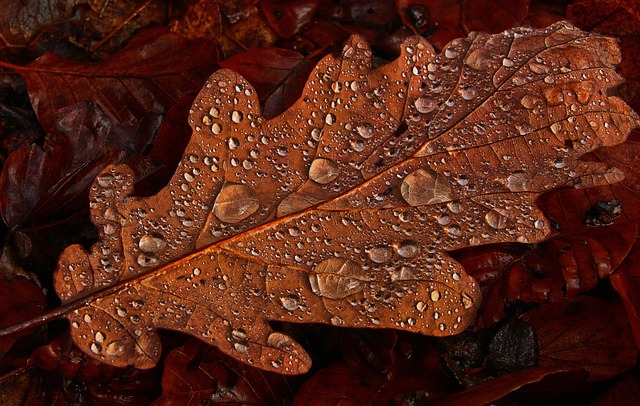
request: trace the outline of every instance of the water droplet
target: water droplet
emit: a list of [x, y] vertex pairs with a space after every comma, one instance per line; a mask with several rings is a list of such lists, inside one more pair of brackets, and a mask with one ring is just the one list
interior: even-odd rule
[[92, 319], [92, 316], [89, 314], [85, 314], [83, 318], [84, 322], [89, 323], [91, 323]]
[[362, 282], [368, 280], [367, 275], [363, 270], [361, 266], [354, 262], [343, 258], [329, 258], [322, 261], [313, 268], [313, 274], [309, 274], [309, 280], [312, 290], [316, 295], [336, 300], [341, 299], [359, 292], [363, 289]]
[[528, 175], [524, 172], [515, 172], [507, 177], [506, 182], [506, 186], [510, 191], [515, 192], [527, 191], [529, 187], [529, 179]]
[[462, 211], [463, 207], [461, 202], [457, 200], [456, 200], [448, 203], [447, 206], [450, 212], [454, 214], [458, 214]]
[[449, 59], [452, 59], [458, 56], [459, 54], [456, 50], [451, 48], [447, 48], [444, 53], [445, 57]]
[[336, 120], [336, 116], [334, 114], [330, 113], [327, 113], [325, 117], [325, 123], [329, 125], [330, 125], [334, 124]]
[[558, 122], [554, 122], [556, 123], [551, 124], [550, 128], [553, 134], [557, 135], [562, 129], [562, 125]]
[[359, 135], [364, 139], [368, 139], [372, 137], [374, 133], [374, 126], [369, 123], [363, 123], [356, 126], [356, 130]]
[[397, 252], [401, 257], [406, 258], [412, 258], [417, 256], [420, 252], [420, 248], [416, 242], [411, 240], [407, 240], [402, 242], [397, 248]]
[[142, 236], [138, 244], [139, 247], [142, 251], [152, 253], [156, 253], [166, 248], [167, 245], [166, 242], [161, 234], [154, 233], [152, 234], [147, 234]]
[[245, 330], [240, 328], [237, 328], [232, 330], [231, 334], [234, 340], [242, 340], [246, 339], [246, 332]]
[[514, 66], [514, 63], [512, 59], [508, 58], [503, 58], [502, 63], [503, 66], [509, 68]]
[[451, 237], [455, 238], [461, 236], [462, 234], [462, 229], [459, 225], [455, 224], [452, 225], [444, 227], [445, 232]]
[[430, 97], [421, 97], [417, 99], [416, 99], [414, 103], [415, 106], [418, 112], [423, 113], [429, 113], [435, 110], [437, 106], [437, 104], [436, 100]]
[[537, 229], [541, 229], [544, 228], [545, 224], [544, 220], [536, 220], [534, 223], [534, 227]]
[[110, 188], [114, 186], [114, 179], [113, 175], [106, 173], [104, 174], [100, 174], [96, 179], [97, 182], [100, 187], [106, 188]]
[[329, 159], [323, 158], [317, 158], [312, 161], [310, 166], [309, 173], [309, 179], [310, 179], [320, 184], [326, 184], [332, 181], [338, 177], [340, 173], [340, 170], [337, 164], [333, 161]]
[[420, 301], [416, 303], [416, 310], [420, 312], [424, 312], [427, 308], [427, 304], [425, 302], [421, 301]]
[[137, 258], [137, 262], [140, 266], [145, 267], [153, 267], [158, 265], [159, 261], [157, 257], [156, 257], [152, 254], [140, 254]]
[[520, 101], [520, 102], [523, 107], [527, 109], [531, 109], [535, 108], [538, 102], [538, 98], [535, 97], [530, 95], [524, 95]]
[[229, 137], [227, 140], [227, 144], [229, 149], [233, 150], [239, 147], [240, 146], [240, 142], [237, 138], [233, 137]]
[[97, 343], [103, 343], [106, 338], [105, 334], [99, 331], [100, 332], [96, 332], [94, 337]]
[[119, 341], [113, 341], [107, 345], [105, 351], [108, 356], [115, 356], [122, 353], [124, 349], [124, 345]]
[[384, 263], [388, 262], [391, 258], [393, 254], [391, 249], [387, 246], [377, 246], [370, 249], [368, 253], [371, 260], [376, 263]]
[[491, 210], [485, 214], [485, 222], [491, 227], [495, 229], [503, 229], [507, 227], [509, 219], [494, 210]]
[[565, 162], [564, 158], [561, 157], [554, 159], [553, 166], [556, 168], [560, 169], [565, 167]]
[[249, 345], [246, 343], [241, 343], [238, 342], [234, 343], [234, 349], [239, 353], [244, 354], [248, 353], [249, 349]]
[[223, 222], [232, 223], [237, 223], [247, 218], [257, 211], [259, 207], [259, 202], [258, 197], [254, 190], [247, 185], [228, 183], [223, 186], [214, 203], [213, 211], [214, 215]]
[[439, 301], [441, 297], [441, 293], [437, 290], [432, 290], [430, 294], [431, 301], [435, 302]]
[[243, 118], [243, 113], [240, 111], [234, 110], [231, 115], [231, 118], [234, 123], [238, 123], [242, 122]]
[[209, 114], [214, 118], [218, 118], [220, 114], [220, 110], [218, 108], [214, 107], [213, 107], [209, 110]]
[[409, 205], [414, 206], [442, 203], [451, 200], [451, 188], [447, 180], [441, 175], [430, 169], [418, 169], [405, 177], [402, 182], [400, 189], [401, 194], [403, 198]]
[[280, 301], [284, 309], [291, 311], [298, 309], [300, 303], [300, 299], [299, 296], [295, 295], [289, 295], [284, 297], [280, 297]]
[[91, 352], [97, 355], [101, 353], [102, 349], [102, 347], [100, 344], [93, 342], [92, 342], [90, 346], [90, 348]]
[[471, 100], [477, 96], [477, 90], [473, 87], [468, 87], [464, 89], [463, 89], [461, 93], [463, 99], [467, 100]]
[[216, 123], [213, 124], [211, 129], [214, 135], [215, 134], [220, 134], [222, 131], [222, 126], [221, 124], [216, 122]]

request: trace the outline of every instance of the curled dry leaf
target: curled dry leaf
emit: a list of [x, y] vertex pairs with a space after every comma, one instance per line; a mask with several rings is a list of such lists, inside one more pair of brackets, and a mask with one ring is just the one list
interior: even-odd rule
[[620, 172], [603, 164], [578, 160], [581, 155], [601, 146], [621, 143], [639, 119], [619, 98], [607, 96], [608, 89], [621, 81], [612, 68], [621, 59], [614, 40], [561, 23], [542, 30], [519, 28], [495, 35], [476, 33], [449, 44], [439, 56], [421, 37], [406, 40], [396, 61], [372, 70], [371, 51], [362, 38], [354, 36], [345, 44], [341, 57], [326, 56], [312, 72], [300, 99], [282, 115], [268, 121], [262, 118], [255, 90], [238, 74], [224, 69], [211, 76], [195, 101], [189, 118], [194, 134], [170, 183], [154, 197], [131, 197], [134, 179], [130, 169], [123, 165], [109, 167], [93, 182], [90, 213], [102, 239], [89, 252], [72, 245], [62, 254], [55, 275], [56, 290], [65, 304], [82, 298], [67, 312], [76, 344], [89, 355], [115, 365], [148, 368], [156, 364], [161, 352], [156, 329], [165, 328], [189, 333], [256, 367], [294, 375], [308, 371], [311, 361], [304, 349], [289, 336], [272, 330], [267, 321], [326, 323], [348, 327], [396, 328], [441, 337], [461, 332], [473, 321], [482, 296], [477, 284], [447, 252], [467, 246], [500, 242], [540, 242], [549, 232], [549, 223], [533, 202], [542, 192], [563, 185], [585, 187], [620, 180]]

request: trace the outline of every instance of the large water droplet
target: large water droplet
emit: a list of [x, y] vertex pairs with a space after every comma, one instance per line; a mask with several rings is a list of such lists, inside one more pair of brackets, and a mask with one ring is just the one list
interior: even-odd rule
[[300, 299], [299, 296], [295, 295], [287, 295], [289, 296], [280, 297], [280, 301], [284, 309], [291, 311], [298, 309], [300, 303]]
[[105, 353], [109, 356], [115, 356], [121, 354], [124, 350], [124, 345], [119, 341], [112, 341], [106, 346]]
[[374, 126], [369, 123], [361, 123], [356, 126], [356, 130], [359, 135], [364, 139], [368, 139], [372, 137], [374, 132]]
[[434, 99], [430, 97], [419, 97], [414, 103], [414, 104], [419, 113], [429, 113], [435, 110], [437, 106], [437, 101]]
[[314, 267], [313, 274], [309, 274], [309, 281], [313, 292], [318, 295], [330, 299], [338, 300], [354, 294], [361, 291], [363, 288], [362, 283], [368, 279], [361, 266], [354, 262], [343, 258], [329, 258], [324, 260]]
[[389, 246], [378, 246], [370, 249], [369, 252], [369, 256], [372, 261], [376, 263], [384, 263], [390, 260], [393, 254]]
[[223, 186], [214, 203], [213, 212], [216, 217], [222, 221], [229, 223], [237, 223], [245, 219], [257, 211], [259, 207], [259, 202], [258, 197], [254, 190], [247, 185], [228, 183]]
[[461, 93], [463, 99], [467, 100], [471, 100], [476, 97], [477, 93], [477, 90], [473, 87], [468, 87], [464, 89], [463, 89]]
[[412, 258], [417, 256], [420, 252], [420, 248], [416, 242], [411, 240], [406, 240], [401, 243], [397, 248], [397, 252], [401, 257], [406, 258]]
[[340, 173], [340, 170], [337, 164], [333, 161], [329, 159], [323, 158], [317, 158], [312, 161], [310, 166], [309, 173], [309, 179], [321, 184], [326, 184], [332, 181], [338, 177]]
[[441, 293], [437, 290], [432, 290], [430, 294], [430, 297], [433, 302], [435, 302], [439, 301], [441, 297]]
[[524, 172], [515, 172], [507, 177], [506, 182], [506, 186], [510, 191], [515, 192], [527, 191], [529, 187], [529, 176]]
[[161, 234], [154, 233], [152, 234], [147, 234], [142, 236], [138, 244], [139, 247], [142, 251], [152, 253], [156, 253], [162, 250], [167, 246], [166, 242]]
[[452, 193], [450, 185], [445, 177], [430, 169], [418, 169], [408, 175], [404, 178], [400, 188], [401, 195], [408, 204], [412, 206], [417, 206], [440, 203], [450, 201]]
[[234, 123], [238, 123], [242, 122], [243, 118], [243, 113], [240, 111], [234, 110], [231, 115], [231, 118]]
[[495, 229], [503, 229], [507, 227], [509, 219], [494, 210], [491, 210], [485, 214], [485, 222], [491, 227]]

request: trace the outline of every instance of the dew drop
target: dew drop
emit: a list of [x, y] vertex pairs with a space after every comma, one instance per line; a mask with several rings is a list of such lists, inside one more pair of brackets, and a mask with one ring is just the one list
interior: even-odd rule
[[323, 158], [317, 158], [312, 161], [310, 166], [309, 173], [309, 179], [316, 182], [320, 184], [326, 184], [332, 181], [338, 177], [340, 173], [340, 170], [337, 164], [333, 161], [329, 159]]
[[544, 228], [545, 224], [546, 223], [542, 220], [537, 220], [534, 222], [534, 226], [536, 229], [540, 229]]
[[245, 219], [255, 213], [259, 207], [259, 203], [258, 196], [252, 188], [246, 185], [241, 184], [227, 183], [223, 187], [216, 199], [213, 208], [214, 215], [220, 220], [227, 223], [237, 223]]
[[220, 110], [218, 108], [214, 107], [212, 107], [209, 111], [209, 113], [212, 117], [217, 118], [218, 118], [220, 114]]
[[431, 301], [435, 302], [439, 301], [441, 297], [441, 293], [439, 291], [435, 290], [432, 290], [430, 294]]
[[298, 309], [300, 303], [300, 299], [299, 296], [295, 295], [289, 295], [284, 297], [280, 297], [280, 301], [284, 309], [291, 311]]
[[507, 227], [508, 223], [508, 218], [502, 215], [495, 210], [491, 210], [485, 214], [485, 221], [491, 228], [498, 229], [503, 229]]
[[106, 346], [105, 353], [109, 356], [114, 356], [122, 353], [124, 349], [124, 345], [119, 341], [112, 341]]
[[342, 258], [329, 258], [322, 261], [313, 268], [313, 274], [309, 274], [309, 280], [312, 290], [316, 295], [336, 300], [341, 299], [359, 292], [363, 289], [363, 282], [367, 280], [367, 276], [360, 265], [352, 261]]
[[92, 319], [92, 316], [89, 314], [85, 314], [83, 318], [84, 322], [89, 323], [91, 323]]
[[372, 262], [377, 263], [384, 263], [388, 262], [391, 258], [393, 254], [391, 249], [387, 246], [377, 246], [370, 249], [368, 253], [370, 258]]
[[420, 301], [416, 303], [416, 310], [420, 312], [424, 312], [427, 308], [427, 304], [425, 302], [421, 301]]
[[420, 248], [416, 242], [411, 240], [407, 240], [402, 242], [397, 248], [398, 255], [404, 258], [413, 258], [417, 256], [420, 252]]
[[356, 126], [356, 130], [359, 135], [364, 139], [368, 139], [372, 137], [374, 133], [374, 128], [372, 124], [368, 123], [363, 123]]
[[514, 63], [512, 59], [508, 58], [503, 58], [502, 63], [503, 66], [509, 68], [514, 66]]
[[153, 253], [157, 253], [166, 248], [167, 244], [164, 238], [161, 234], [153, 233], [155, 234], [146, 234], [141, 237], [138, 245], [141, 250], [145, 252]]
[[231, 115], [231, 118], [234, 123], [238, 123], [242, 122], [243, 118], [243, 114], [241, 111], [235, 110], [234, 110]]
[[105, 334], [101, 332], [96, 332], [94, 337], [97, 343], [103, 343], [106, 338]]
[[531, 109], [535, 108], [539, 100], [535, 97], [530, 95], [524, 95], [520, 101], [520, 102], [523, 107], [527, 109]]
[[506, 186], [510, 191], [515, 192], [527, 191], [529, 187], [529, 179], [528, 175], [524, 172], [515, 172], [508, 176], [506, 180]]
[[336, 116], [332, 113], [327, 113], [325, 117], [325, 123], [329, 125], [330, 125], [334, 124], [336, 120]]
[[437, 104], [436, 100], [430, 97], [419, 97], [414, 103], [414, 104], [418, 112], [423, 113], [429, 113], [435, 110], [437, 106]]
[[249, 349], [249, 346], [247, 345], [249, 344], [236, 342], [235, 344], [234, 342], [234, 348], [237, 352], [241, 354], [245, 354], [248, 353]]
[[463, 89], [461, 93], [463, 99], [467, 100], [471, 100], [475, 98], [477, 95], [477, 90], [473, 87], [468, 87], [464, 89]]
[[216, 123], [213, 124], [211, 129], [214, 135], [215, 134], [220, 134], [222, 131], [222, 126], [221, 124], [216, 122]]
[[405, 176], [402, 182], [400, 189], [401, 194], [404, 200], [411, 206], [418, 206], [441, 203], [451, 200], [451, 188], [447, 180], [441, 175], [430, 169], [419, 169]]
[[100, 344], [93, 342], [92, 342], [90, 346], [90, 348], [91, 352], [97, 355], [101, 353], [102, 349], [102, 347]]

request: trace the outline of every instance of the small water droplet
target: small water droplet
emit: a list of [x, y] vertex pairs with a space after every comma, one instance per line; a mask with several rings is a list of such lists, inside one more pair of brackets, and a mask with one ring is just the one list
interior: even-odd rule
[[96, 332], [94, 337], [97, 343], [103, 343], [106, 338], [105, 334], [99, 331], [97, 332]]
[[431, 301], [435, 302], [439, 301], [441, 297], [441, 293], [439, 291], [435, 290], [432, 290], [430, 294]]
[[108, 356], [114, 356], [119, 354], [122, 353], [124, 349], [124, 345], [119, 341], [111, 341], [106, 347], [105, 351]]
[[221, 124], [216, 122], [217, 123], [213, 123], [211, 130], [212, 130], [213, 134], [220, 134], [222, 131], [222, 126]]
[[514, 66], [514, 63], [512, 59], [508, 58], [503, 58], [502, 63], [503, 66], [509, 68]]
[[89, 314], [85, 314], [83, 318], [84, 322], [89, 323], [91, 323], [92, 319], [92, 316]]
[[535, 108], [539, 100], [535, 97], [530, 95], [524, 95], [520, 101], [520, 102], [523, 107], [527, 109], [531, 109]]
[[507, 177], [506, 182], [506, 186], [510, 191], [515, 192], [527, 191], [529, 187], [529, 179], [528, 175], [524, 172], [515, 172]]
[[93, 342], [92, 342], [90, 346], [90, 348], [91, 352], [97, 355], [101, 353], [102, 349], [102, 347], [100, 344]]
[[545, 221], [543, 220], [536, 220], [534, 223], [534, 227], [537, 229], [541, 229], [545, 227]]
[[425, 302], [421, 301], [420, 301], [416, 303], [416, 310], [420, 312], [424, 312], [427, 308], [427, 304]]
[[556, 168], [560, 169], [565, 167], [565, 162], [564, 158], [561, 157], [554, 159], [553, 166]]
[[461, 93], [463, 99], [467, 100], [471, 100], [477, 96], [477, 90], [473, 87], [468, 87], [464, 89], [463, 89]]
[[234, 348], [237, 352], [241, 354], [245, 354], [249, 352], [249, 345], [246, 343], [241, 343], [238, 342], [234, 343]]
[[329, 125], [330, 125], [334, 124], [336, 120], [336, 116], [332, 113], [327, 113], [325, 117], [325, 123]]
[[214, 118], [218, 118], [220, 114], [220, 110], [218, 108], [214, 107], [213, 107], [209, 110], [209, 114]]

